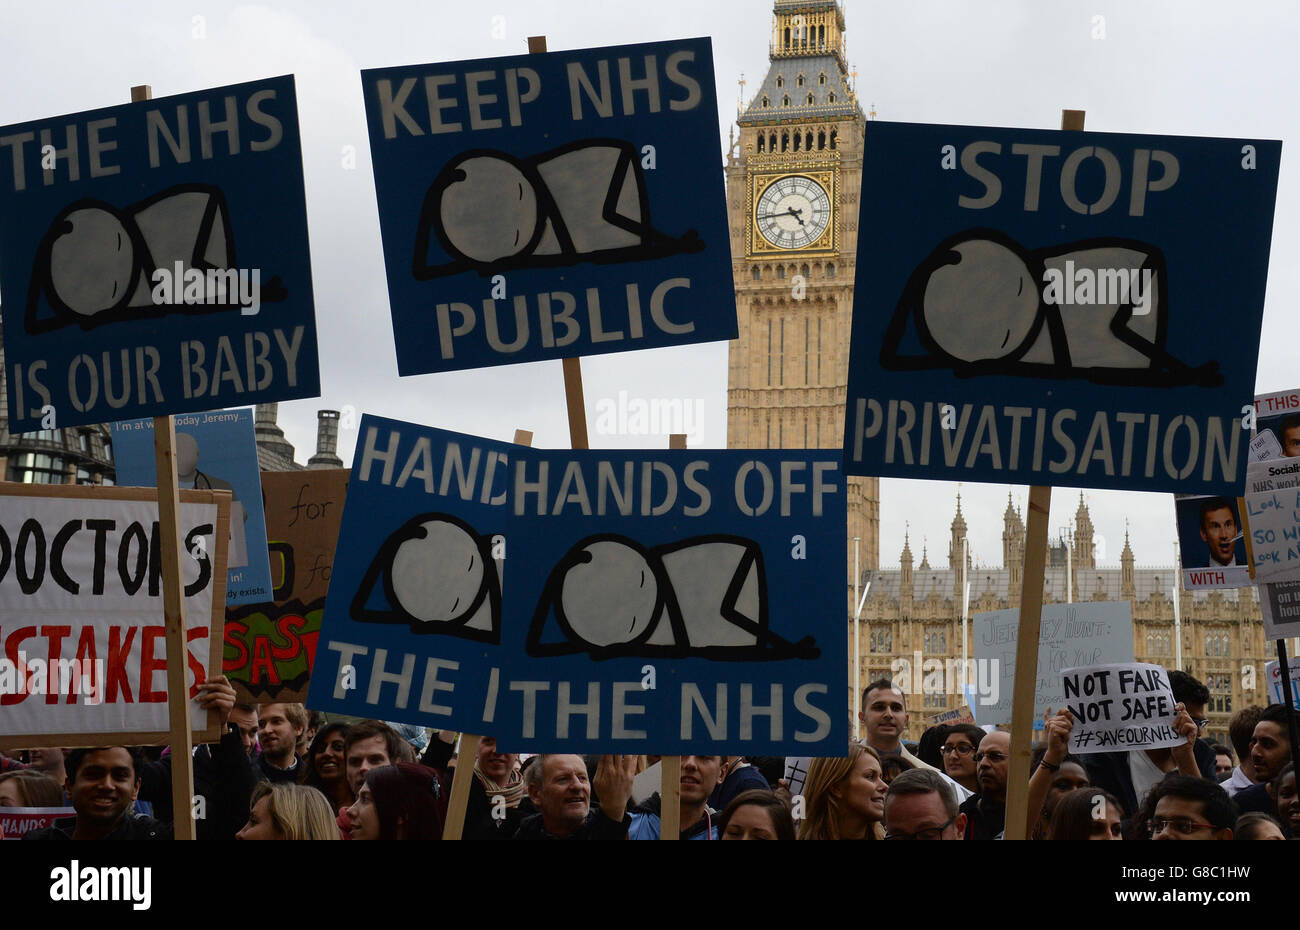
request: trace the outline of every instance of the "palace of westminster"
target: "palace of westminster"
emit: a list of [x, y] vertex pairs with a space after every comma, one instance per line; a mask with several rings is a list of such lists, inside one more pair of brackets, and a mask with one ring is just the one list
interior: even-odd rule
[[[864, 132], [867, 118], [857, 98], [845, 55], [843, 10], [838, 0], [775, 0], [768, 71], [740, 114], [724, 165], [739, 331], [729, 348], [727, 445], [731, 448], [835, 448], [842, 445]], [[1172, 667], [1176, 659], [1174, 598], [1179, 598], [1182, 667], [1211, 689], [1207, 735], [1223, 740], [1234, 707], [1267, 703], [1263, 665], [1272, 658], [1273, 645], [1265, 640], [1255, 589], [1183, 592], [1174, 567], [1138, 568], [1126, 537], [1118, 569], [1095, 565], [1092, 520], [1081, 496], [1071, 540], [1050, 547], [1044, 601], [1130, 601], [1135, 658]], [[919, 564], [906, 541], [895, 567], [883, 568], [879, 546], [879, 480], [850, 479], [848, 537], [860, 541], [862, 580], [871, 582], [859, 618], [860, 682], [888, 676], [895, 657], [961, 658], [962, 576], [960, 568], [967, 525], [957, 496], [946, 567], [932, 567], [924, 549]], [[113, 483], [110, 431], [100, 426], [11, 435], [7, 430], [3, 366], [0, 354], [0, 479], [46, 483]], [[1003, 519], [1002, 568], [968, 567], [970, 614], [1019, 606], [1026, 526], [1009, 500]], [[257, 408], [258, 456], [263, 469], [302, 469], [276, 423], [276, 404]], [[960, 694], [908, 694], [911, 738], [918, 736], [927, 718], [965, 702]], [[337, 412], [319, 412], [319, 450], [306, 467], [336, 467]], [[847, 624], [851, 655], [855, 612], [849, 584]], [[853, 578], [853, 545], [845, 577]]]

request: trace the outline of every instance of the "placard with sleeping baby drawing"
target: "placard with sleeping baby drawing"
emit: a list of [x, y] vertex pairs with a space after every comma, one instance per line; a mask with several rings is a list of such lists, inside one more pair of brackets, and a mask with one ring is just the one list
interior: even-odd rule
[[505, 584], [504, 643], [512, 657], [512, 681], [497, 696], [500, 738], [521, 749], [584, 752], [731, 752], [834, 754], [849, 738], [842, 703], [847, 688], [846, 617], [846, 490], [837, 451], [538, 451], [512, 464], [511, 510], [513, 518]]
[[711, 42], [706, 38], [362, 71], [362, 76], [399, 372], [407, 375], [736, 338], [737, 330], [729, 235], [726, 219]]
[[1249, 430], [1242, 427], [1253, 395], [1280, 153], [1278, 141], [1172, 137], [870, 122], [865, 137], [862, 220], [859, 231], [845, 437], [847, 473], [1235, 495], [1244, 480]]
[[498, 733], [492, 702], [509, 687], [510, 673], [502, 653], [502, 581], [506, 558], [508, 468], [525, 447], [368, 415], [362, 417], [311, 675], [307, 705], [325, 711], [491, 735]]
[[316, 333], [294, 78], [285, 76], [0, 127], [0, 279], [10, 430], [28, 431], [316, 396], [320, 393]]

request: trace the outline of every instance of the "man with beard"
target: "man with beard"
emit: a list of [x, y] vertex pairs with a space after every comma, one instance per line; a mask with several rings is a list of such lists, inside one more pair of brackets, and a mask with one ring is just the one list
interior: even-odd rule
[[172, 827], [148, 817], [131, 815], [130, 811], [140, 785], [140, 755], [129, 747], [115, 746], [73, 750], [67, 755], [65, 763], [68, 773], [67, 790], [76, 813], [74, 817], [57, 819], [51, 826], [31, 831], [24, 835], [24, 840], [151, 840], [172, 838]]
[[306, 710], [301, 703], [274, 703], [261, 706], [258, 723], [258, 738], [262, 751], [253, 765], [260, 779], [272, 782], [298, 782], [304, 770], [297, 752], [298, 741], [308, 723]]
[[[594, 785], [588, 780], [586, 764], [580, 755], [544, 754], [532, 761], [529, 767], [527, 784], [530, 800], [540, 812], [524, 819], [515, 835], [516, 840], [621, 840], [627, 838], [631, 818], [626, 812], [636, 768], [637, 756], [602, 756], [597, 768]], [[590, 801], [593, 786], [601, 801], [600, 811], [593, 810]]]
[[1255, 728], [1249, 744], [1249, 756], [1256, 783], [1233, 794], [1232, 798], [1241, 813], [1256, 811], [1271, 814], [1275, 814], [1275, 802], [1268, 792], [1268, 783], [1278, 775], [1291, 758], [1291, 749], [1286, 706], [1282, 704], [1273, 704], [1264, 709]]

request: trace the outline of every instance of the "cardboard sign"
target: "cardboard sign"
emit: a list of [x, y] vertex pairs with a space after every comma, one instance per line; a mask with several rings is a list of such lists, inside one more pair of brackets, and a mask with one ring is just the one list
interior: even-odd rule
[[791, 747], [824, 752], [847, 741], [847, 722], [833, 701], [847, 690], [847, 647], [838, 620], [846, 558], [846, 489], [835, 453], [798, 451], [544, 452], [368, 416], [363, 418], [340, 536], [350, 544], [335, 562], [308, 703], [317, 709], [483, 733], [514, 749], [595, 752], [729, 750], [784, 754]]
[[[1066, 668], [1107, 663], [1132, 663], [1134, 655], [1131, 606], [1129, 601], [1067, 604], [1043, 604], [1042, 611], [1033, 718], [1041, 722], [1049, 706], [1055, 710], [1063, 706], [1065, 698], [1061, 683], [1061, 671]], [[990, 668], [990, 676], [998, 679], [994, 702], [982, 697], [970, 705], [980, 725], [1009, 725], [1011, 721], [1019, 611], [1015, 608], [973, 615], [973, 654], [978, 668]]]
[[1268, 639], [1277, 639], [1300, 636], [1300, 582], [1283, 582], [1258, 586], [1258, 593], [1265, 633]]
[[1300, 462], [1283, 459], [1250, 463], [1247, 470], [1245, 508], [1254, 580], [1258, 584], [1300, 581]]
[[308, 680], [316, 651], [343, 511], [349, 473], [344, 469], [260, 473], [272, 565], [273, 602], [227, 609], [222, 670], [235, 686], [241, 701], [262, 702], [278, 701], [305, 702]]
[[324, 711], [496, 736], [510, 747], [495, 708], [496, 696], [506, 692], [511, 677], [502, 648], [502, 572], [516, 563], [505, 559], [511, 465], [527, 448], [367, 415], [361, 420], [339, 537], [347, 543], [339, 548], [333, 565], [308, 696], [308, 706]]
[[48, 807], [36, 808], [6, 807], [0, 806], [0, 834], [6, 840], [19, 840], [29, 831], [46, 828], [52, 825], [55, 820], [75, 816], [75, 809], [71, 807]]
[[1276, 142], [872, 122], [866, 126], [862, 188], [874, 192], [862, 205], [847, 400], [845, 459], [849, 474], [1216, 494], [1240, 486], [1247, 454], [1241, 399], [1253, 396], [1280, 150]]
[[1166, 670], [1161, 666], [1142, 663], [1114, 663], [1062, 670], [1064, 703], [1076, 720], [1070, 738], [1070, 751], [1077, 754], [1165, 748], [1179, 745], [1186, 741], [1174, 731], [1176, 701], [1173, 695]]
[[[1267, 663], [1265, 667], [1265, 675], [1272, 704], [1286, 704], [1283, 688], [1280, 664], [1276, 659]], [[1290, 673], [1293, 703], [1296, 708], [1300, 710], [1300, 663], [1288, 662], [1288, 669]]]
[[362, 76], [399, 371], [407, 375], [736, 338], [737, 328], [729, 231], [726, 220], [711, 43], [707, 38], [362, 71]]
[[975, 724], [976, 719], [969, 705], [963, 705], [958, 707], [927, 718], [926, 723], [926, 728], [942, 725]]
[[19, 432], [319, 395], [317, 344], [294, 78], [287, 76], [0, 127], [0, 300], [3, 310], [10, 429]]
[[1219, 495], [1175, 495], [1175, 512], [1183, 588], [1188, 590], [1245, 587], [1253, 583], [1245, 536], [1245, 522], [1242, 517], [1244, 502], [1242, 498]]
[[498, 718], [522, 749], [579, 752], [631, 752], [640, 746], [675, 755], [699, 751], [778, 755], [840, 752], [849, 737], [841, 696], [847, 692], [847, 645], [843, 630], [844, 568], [847, 561], [846, 486], [835, 451], [546, 451], [512, 461], [511, 528], [504, 623], [515, 681], [500, 690]]
[[[126, 745], [162, 745], [169, 741], [161, 559], [156, 492], [133, 488], [0, 484], [0, 709], [0, 747], [97, 746], [119, 740]], [[191, 698], [206, 678], [219, 675], [229, 497], [225, 492], [180, 491], [180, 532], [185, 550], [181, 556]], [[191, 703], [191, 725], [197, 741], [214, 741], [220, 737], [219, 719]]]
[[[267, 539], [252, 409], [184, 414], [175, 417], [176, 455], [179, 487], [198, 490], [226, 490], [232, 493], [226, 600], [227, 605], [257, 603], [271, 599], [271, 580], [267, 549]], [[117, 484], [122, 486], [157, 487], [157, 476], [152, 418], [113, 423], [112, 430], [114, 456], [117, 468]]]

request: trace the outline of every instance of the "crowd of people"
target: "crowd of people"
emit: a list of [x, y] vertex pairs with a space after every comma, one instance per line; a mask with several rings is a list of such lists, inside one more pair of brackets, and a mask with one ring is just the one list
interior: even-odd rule
[[[426, 840], [442, 838], [456, 765], [472, 765], [462, 836], [476, 840], [609, 839], [653, 840], [661, 837], [663, 763], [655, 756], [520, 755], [501, 751], [494, 738], [479, 739], [473, 759], [457, 759], [457, 734], [377, 721], [331, 722], [295, 703], [239, 704], [227, 679], [206, 681], [195, 700], [218, 713], [225, 729], [221, 741], [193, 749], [195, 831], [200, 840]], [[792, 785], [784, 758], [681, 755], [677, 798], [680, 838], [687, 840], [1005, 840], [1011, 747], [1010, 733], [966, 723], [930, 727], [915, 744], [903, 740], [909, 720], [905, 694], [886, 679], [865, 688], [859, 718], [867, 736], [849, 744], [843, 757], [813, 758]], [[1049, 714], [1031, 757], [1026, 840], [1207, 840], [1300, 838], [1300, 810], [1285, 706], [1241, 708], [1230, 720], [1230, 747], [1201, 739], [1209, 690], [1188, 674], [1168, 673], [1177, 706], [1176, 732], [1186, 740], [1173, 748], [1069, 754], [1074, 721], [1068, 709]], [[96, 748], [30, 750], [25, 760], [0, 754], [0, 807], [71, 807], [74, 814], [23, 835], [24, 840], [103, 839], [168, 839], [172, 837], [171, 752], [109, 745]]]

